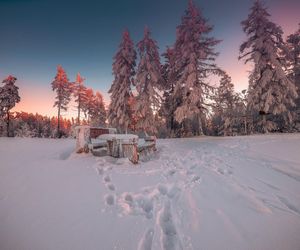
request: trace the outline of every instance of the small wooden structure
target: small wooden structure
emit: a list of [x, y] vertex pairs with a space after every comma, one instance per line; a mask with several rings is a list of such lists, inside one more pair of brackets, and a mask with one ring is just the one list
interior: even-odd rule
[[144, 156], [148, 155], [156, 150], [156, 137], [150, 136], [144, 138], [145, 143], [138, 145], [139, 140], [138, 136], [133, 134], [116, 134], [116, 129], [110, 128], [99, 128], [87, 126], [76, 126], [76, 152], [79, 153], [85, 152], [86, 153], [90, 152], [96, 156], [103, 156], [103, 150], [105, 150], [105, 155], [111, 156], [117, 158], [128, 158], [132, 163], [137, 164], [139, 160], [140, 156]]

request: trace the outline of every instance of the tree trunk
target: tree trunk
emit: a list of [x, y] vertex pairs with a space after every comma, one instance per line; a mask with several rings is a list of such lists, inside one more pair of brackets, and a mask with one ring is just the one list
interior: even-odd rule
[[202, 136], [203, 134], [203, 130], [201, 116], [202, 115], [198, 114], [198, 118], [199, 128], [199, 135]]
[[266, 119], [266, 115], [262, 115], [262, 132], [265, 133], [263, 134], [268, 133], [267, 123]]
[[10, 137], [9, 131], [10, 119], [9, 110], [6, 111], [7, 119], [7, 137]]
[[78, 117], [77, 122], [79, 126], [80, 124], [80, 105], [78, 105]]
[[[171, 133], [174, 132], [175, 134], [175, 122], [174, 111], [171, 107], [171, 118], [170, 125]], [[174, 84], [172, 84], [171, 87], [171, 93], [173, 96], [174, 90]], [[173, 100], [172, 101], [173, 103]]]
[[58, 108], [58, 118], [57, 131], [57, 135], [59, 139], [61, 137], [60, 132], [60, 105]]
[[174, 129], [174, 115], [172, 111], [171, 115], [170, 128], [172, 132]]

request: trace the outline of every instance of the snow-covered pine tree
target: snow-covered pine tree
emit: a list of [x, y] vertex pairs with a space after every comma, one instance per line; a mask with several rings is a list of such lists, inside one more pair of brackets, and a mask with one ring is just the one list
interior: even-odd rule
[[249, 39], [240, 46], [240, 54], [239, 59], [245, 58], [245, 63], [251, 62], [254, 64], [254, 68], [249, 78], [249, 95], [248, 104], [251, 111], [261, 114], [263, 120], [259, 123], [262, 132], [267, 132], [276, 128], [276, 124], [271, 119], [267, 119], [266, 115], [279, 116], [287, 115], [286, 123], [292, 123], [289, 107], [294, 105], [294, 101], [297, 96], [296, 88], [293, 82], [289, 80], [285, 73], [286, 61], [280, 59], [280, 53], [286, 49], [282, 37], [282, 28], [269, 20], [270, 15], [260, 1], [256, 0], [246, 20], [242, 22], [243, 29]]
[[119, 49], [115, 56], [114, 55], [113, 70], [114, 80], [110, 89], [109, 92], [111, 95], [111, 102], [109, 108], [108, 116], [109, 124], [120, 129], [122, 131], [128, 132], [127, 131], [131, 121], [132, 111], [129, 104], [129, 101], [132, 96], [131, 88], [133, 83], [133, 77], [135, 74], [136, 57], [136, 53], [134, 48], [134, 44], [130, 37], [129, 32], [125, 30]]
[[15, 85], [17, 78], [11, 75], [10, 75], [5, 79], [3, 80], [4, 86], [0, 88], [0, 118], [6, 116], [6, 121], [7, 135], [9, 138], [10, 134], [9, 132], [10, 130], [10, 110], [21, 100], [18, 91], [19, 88]]
[[162, 83], [161, 68], [160, 59], [158, 49], [157, 42], [151, 38], [150, 30], [146, 26], [144, 33], [144, 38], [137, 44], [138, 52], [140, 57], [140, 61], [138, 67], [134, 84], [136, 88], [138, 95], [136, 99], [135, 108], [135, 116], [137, 120], [136, 129], [141, 130], [147, 133], [156, 133], [157, 129], [155, 123], [155, 115], [158, 111], [161, 104], [161, 97], [159, 91], [163, 89]]
[[298, 97], [295, 102], [296, 105], [294, 109], [295, 109], [297, 116], [296, 121], [298, 124], [297, 123], [299, 131], [300, 129], [300, 23], [297, 31], [287, 37], [287, 43], [288, 51], [286, 56], [288, 63], [289, 73], [289, 77], [294, 83], [297, 88], [297, 91]]
[[57, 137], [61, 137], [60, 125], [61, 111], [67, 111], [67, 106], [71, 100], [72, 88], [71, 84], [64, 69], [59, 65], [57, 68], [57, 73], [54, 80], [51, 84], [52, 86], [52, 90], [56, 92], [56, 96], [55, 98], [56, 100], [53, 106], [58, 108], [58, 112], [57, 133]]
[[181, 99], [181, 102], [175, 113], [176, 120], [181, 123], [186, 120], [191, 120], [196, 117], [199, 123], [199, 134], [203, 134], [202, 117], [203, 119], [206, 108], [205, 105], [205, 97], [207, 89], [211, 87], [206, 82], [206, 81], [209, 74], [218, 72], [217, 68], [214, 62], [217, 55], [214, 51], [214, 47], [219, 43], [219, 41], [207, 35], [212, 31], [212, 28], [203, 17], [201, 13], [192, 0], [190, 0], [186, 11], [181, 23], [177, 28], [177, 36], [174, 48], [175, 50], [176, 70], [178, 74], [178, 79], [176, 83], [174, 94], [174, 99]]
[[83, 103], [86, 102], [86, 88], [83, 83], [85, 79], [81, 77], [80, 73], [77, 73], [76, 80], [74, 84], [73, 85], [73, 94], [75, 98], [75, 102], [77, 103], [77, 113], [78, 111], [77, 118], [77, 125], [80, 125], [80, 113], [83, 109]]

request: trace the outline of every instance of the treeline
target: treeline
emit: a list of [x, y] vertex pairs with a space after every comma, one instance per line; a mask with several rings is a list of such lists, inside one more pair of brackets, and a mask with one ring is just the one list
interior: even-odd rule
[[[123, 33], [123, 37], [118, 50], [114, 57], [113, 68], [114, 81], [109, 91], [111, 95], [111, 101], [108, 112], [108, 120], [110, 124], [124, 132], [128, 130], [143, 131], [169, 137], [176, 137], [202, 135], [230, 135], [275, 132], [288, 132], [299, 131], [300, 111], [300, 29], [289, 36], [285, 42], [282, 37], [283, 32], [280, 26], [270, 21], [270, 15], [260, 1], [255, 1], [246, 20], [241, 23], [247, 39], [240, 47], [240, 60], [253, 65], [249, 78], [249, 88], [240, 93], [236, 93], [230, 76], [214, 62], [218, 55], [214, 48], [221, 42], [210, 35], [213, 28], [207, 21], [192, 0], [190, 0], [181, 22], [176, 28], [176, 41], [162, 54], [164, 63], [161, 63], [157, 43], [151, 36], [149, 29], [146, 26], [143, 39], [135, 46], [127, 30]], [[219, 78], [219, 83], [211, 85], [211, 78]]]
[[[51, 138], [57, 138], [57, 125], [58, 121], [57, 117], [52, 117], [44, 116], [39, 114], [35, 114], [24, 112], [11, 112], [10, 115], [10, 123], [8, 132], [10, 136], [23, 137], [28, 137]], [[68, 119], [64, 118], [60, 120], [61, 137], [74, 137], [76, 122], [74, 119]], [[5, 134], [7, 126], [4, 122], [0, 120], [0, 133]], [[87, 125], [87, 121], [84, 120], [83, 123]]]
[[[106, 113], [105, 106], [102, 94], [99, 92], [94, 92], [92, 88], [87, 88], [84, 84], [84, 79], [78, 73], [74, 82], [69, 81], [66, 73], [62, 67], [58, 66], [56, 75], [53, 82], [51, 84], [52, 90], [56, 92], [56, 96], [54, 105], [58, 110], [58, 116], [50, 118], [46, 116], [42, 116], [38, 114], [33, 115], [25, 112], [11, 112], [11, 110], [21, 99], [18, 92], [19, 88], [15, 85], [17, 78], [11, 75], [4, 79], [3, 82], [4, 86], [0, 86], [0, 135], [4, 136], [39, 137], [48, 137], [52, 138], [57, 137], [73, 137], [75, 132], [74, 127], [79, 125], [106, 126]], [[77, 119], [72, 118], [70, 119], [62, 118], [62, 111], [66, 116], [70, 102], [73, 99], [76, 104], [77, 114]]]
[[[35, 114], [24, 112], [10, 112], [10, 116], [9, 135], [12, 137], [27, 137], [50, 138], [57, 138], [57, 130], [58, 118], [53, 116], [52, 117], [46, 116], [41, 115], [37, 113]], [[75, 128], [77, 125], [77, 120], [73, 118], [60, 118], [60, 131], [61, 137], [66, 138], [75, 138]], [[7, 131], [7, 125], [5, 121], [0, 119], [0, 134], [6, 135]], [[82, 119], [81, 122], [82, 125], [90, 125], [89, 121], [86, 119]]]

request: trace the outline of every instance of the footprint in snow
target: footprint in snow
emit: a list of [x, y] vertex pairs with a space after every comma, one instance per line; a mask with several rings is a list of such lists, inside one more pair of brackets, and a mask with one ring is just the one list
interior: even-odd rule
[[162, 184], [159, 184], [157, 188], [160, 193], [160, 194], [165, 195], [167, 194], [168, 190], [166, 186]]
[[103, 168], [96, 168], [97, 174], [99, 175], [103, 175], [104, 173], [104, 172]]
[[107, 186], [108, 189], [112, 191], [115, 191], [115, 187], [114, 184], [110, 183], [108, 183]]
[[174, 169], [170, 169], [172, 170], [169, 170], [167, 174], [170, 176], [173, 176], [176, 172], [176, 170]]
[[110, 195], [106, 195], [105, 197], [105, 201], [107, 205], [111, 206], [115, 204], [115, 199], [114, 195], [108, 194]]
[[133, 203], [133, 196], [130, 194], [126, 194], [124, 198], [125, 201], [129, 203]]
[[151, 199], [144, 198], [142, 205], [143, 206], [141, 206], [145, 213], [145, 217], [148, 219], [151, 219], [153, 216], [153, 203]]
[[139, 215], [144, 215], [147, 219], [151, 219], [153, 216], [153, 208], [154, 210], [153, 200], [147, 196], [139, 195], [135, 197], [133, 197], [133, 195], [129, 193], [127, 193], [122, 195], [123, 197], [124, 202], [129, 206], [128, 209], [127, 209], [130, 214]]
[[167, 196], [171, 199], [174, 199], [180, 194], [181, 190], [181, 189], [176, 186], [174, 186], [172, 187], [168, 190]]
[[160, 227], [162, 233], [161, 238], [161, 243], [162, 249], [167, 250], [181, 249], [181, 244], [177, 230], [174, 221], [173, 214], [171, 210], [171, 206], [170, 202], [166, 202], [165, 204], [159, 212], [158, 217], [158, 224]]
[[225, 173], [223, 169], [218, 168], [217, 170], [219, 174], [220, 174], [224, 175]]
[[103, 182], [107, 182], [105, 183], [110, 182], [111, 182], [111, 179], [109, 175], [105, 175], [107, 176], [104, 176], [103, 180], [105, 181]]

